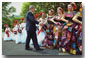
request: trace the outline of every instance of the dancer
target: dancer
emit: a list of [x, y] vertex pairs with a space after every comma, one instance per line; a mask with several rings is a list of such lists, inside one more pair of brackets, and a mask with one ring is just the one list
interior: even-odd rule
[[69, 4], [68, 6], [68, 10], [65, 14], [65, 19], [69, 21], [67, 24], [68, 28], [68, 30], [67, 28], [65, 34], [66, 32], [65, 36], [66, 35], [65, 41], [63, 41], [63, 48], [65, 52], [65, 50], [73, 54], [76, 54], [76, 41], [75, 32], [74, 25], [74, 21], [72, 20], [75, 15], [76, 11], [75, 13], [72, 5], [73, 4]]
[[20, 33], [18, 32], [21, 32], [19, 29], [20, 26], [18, 20], [16, 20], [15, 23], [16, 24], [14, 28], [13, 27], [13, 31], [15, 35], [15, 43], [18, 44], [21, 42]]
[[11, 37], [11, 33], [10, 28], [8, 24], [5, 24], [6, 27], [5, 32], [4, 41], [8, 41], [12, 40]]
[[39, 24], [39, 29], [37, 37], [39, 45], [42, 46], [44, 45], [42, 43], [45, 37], [45, 33], [46, 25], [45, 27], [46, 21], [47, 21], [45, 17], [45, 13], [43, 11], [41, 15], [40, 14], [41, 18], [37, 21], [41, 22]]
[[50, 10], [49, 11], [49, 17], [48, 15], [47, 20], [46, 27], [47, 25], [46, 29], [46, 33], [45, 38], [43, 42], [43, 45], [47, 48], [52, 49], [53, 47], [54, 37], [53, 28], [55, 23], [56, 25], [56, 22], [54, 20], [54, 10], [52, 9]]
[[15, 40], [15, 35], [16, 35], [14, 31], [12, 30], [15, 28], [16, 24], [14, 22], [13, 27], [11, 30], [11, 37], [14, 42]]
[[26, 39], [27, 35], [26, 30], [26, 23], [24, 18], [20, 19], [22, 20], [22, 24], [21, 22], [20, 26], [22, 29], [22, 34], [21, 39], [21, 43], [26, 43]]
[[73, 17], [73, 21], [77, 24], [76, 25], [75, 27], [76, 31], [77, 42], [76, 46], [77, 44], [76, 51], [77, 56], [78, 55], [82, 54], [82, 4], [81, 2], [79, 12], [77, 12], [77, 14]]
[[60, 7], [57, 8], [57, 13], [58, 13], [55, 17], [54, 22], [55, 20], [58, 24], [55, 25], [54, 28], [55, 39], [54, 42], [54, 48], [55, 46], [58, 50], [59, 49], [60, 52], [62, 48], [61, 47], [61, 43], [62, 39], [61, 39], [63, 35], [62, 34], [63, 31], [65, 26], [66, 26], [66, 23], [68, 23], [68, 20], [66, 20], [62, 17], [64, 17], [64, 10]]

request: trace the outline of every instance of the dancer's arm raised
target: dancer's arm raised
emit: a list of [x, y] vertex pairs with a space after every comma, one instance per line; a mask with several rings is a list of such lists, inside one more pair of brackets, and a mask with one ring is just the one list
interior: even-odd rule
[[79, 11], [73, 18], [72, 20], [75, 22], [80, 23], [78, 24], [82, 24], [82, 22], [77, 19], [78, 17]]

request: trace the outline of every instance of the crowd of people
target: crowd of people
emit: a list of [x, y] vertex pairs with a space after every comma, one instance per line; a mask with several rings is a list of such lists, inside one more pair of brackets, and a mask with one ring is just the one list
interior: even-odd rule
[[[68, 52], [74, 55], [81, 55], [82, 53], [82, 4], [81, 2], [80, 7], [78, 11], [75, 10], [78, 8], [76, 4], [77, 3], [70, 3], [67, 7], [67, 11], [63, 11], [65, 10], [61, 7], [58, 7], [57, 10], [57, 12], [55, 16], [55, 11], [52, 9], [48, 11], [48, 13], [47, 18], [45, 12], [40, 12], [40, 16], [41, 16], [39, 19], [38, 15], [39, 16], [37, 13], [35, 16], [35, 17], [40, 23], [36, 25], [37, 27], [36, 26], [37, 30], [36, 31], [38, 43], [39, 45], [49, 49], [56, 49], [63, 52]], [[20, 23], [19, 22], [18, 20], [15, 20], [15, 23], [12, 25], [14, 26], [11, 31], [10, 28], [7, 23], [6, 26], [4, 39], [5, 41], [14, 40], [16, 44], [21, 43], [26, 43], [26, 39], [27, 35], [26, 30], [26, 25], [25, 20], [24, 18], [20, 19], [24, 22]], [[31, 44], [33, 44], [31, 39], [30, 45]]]

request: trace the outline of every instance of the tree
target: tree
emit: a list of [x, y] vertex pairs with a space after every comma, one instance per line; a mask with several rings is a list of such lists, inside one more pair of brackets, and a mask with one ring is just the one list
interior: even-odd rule
[[9, 15], [14, 12], [16, 12], [16, 10], [13, 6], [9, 7], [7, 6], [12, 2], [3, 2], [2, 5], [2, 24], [4, 25], [5, 24], [9, 24], [9, 26], [11, 22], [10, 21], [8, 18], [8, 14]]

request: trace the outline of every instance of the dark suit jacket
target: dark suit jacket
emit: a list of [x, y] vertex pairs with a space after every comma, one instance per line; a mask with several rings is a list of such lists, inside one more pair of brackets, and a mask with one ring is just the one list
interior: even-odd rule
[[27, 31], [32, 30], [36, 30], [36, 25], [34, 25], [39, 23], [39, 22], [35, 20], [35, 18], [33, 14], [31, 13], [33, 12], [28, 12], [26, 18], [26, 29]]

